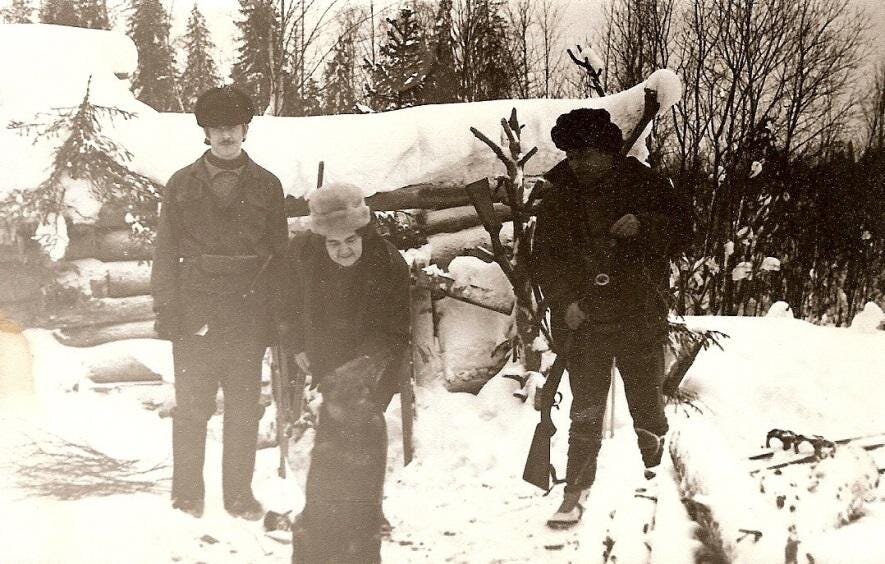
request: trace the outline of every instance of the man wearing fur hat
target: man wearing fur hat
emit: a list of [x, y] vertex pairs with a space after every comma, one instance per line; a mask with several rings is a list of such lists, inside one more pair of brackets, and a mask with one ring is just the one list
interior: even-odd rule
[[341, 183], [326, 185], [309, 196], [311, 234], [294, 239], [290, 247], [287, 319], [291, 322], [296, 361], [312, 375], [312, 385], [318, 385], [323, 397], [306, 489], [306, 503], [293, 528], [293, 562], [380, 562], [380, 533], [385, 524], [381, 506], [387, 455], [387, 442], [384, 412], [397, 388], [397, 377], [409, 339], [409, 270], [397, 249], [378, 235], [360, 188]]
[[254, 162], [242, 149], [254, 111], [250, 98], [232, 86], [207, 90], [196, 102], [195, 115], [210, 148], [197, 160], [174, 174], [165, 187], [156, 241], [151, 281], [159, 337], [173, 341], [176, 405], [173, 416], [173, 507], [198, 517], [204, 512], [203, 466], [208, 419], [216, 412], [216, 393], [220, 385], [224, 396], [222, 484], [225, 510], [235, 516], [253, 520], [263, 517], [263, 509], [253, 495], [251, 484], [254, 468], [258, 425], [261, 411], [259, 403], [261, 365], [264, 352], [275, 333], [274, 311], [279, 311], [287, 230], [281, 183], [277, 177]]
[[544, 176], [552, 185], [538, 214], [532, 258], [535, 278], [550, 309], [555, 342], [570, 342], [566, 362], [573, 397], [565, 492], [562, 504], [547, 524], [552, 527], [567, 527], [579, 522], [583, 510], [582, 502], [594, 480], [613, 362], [622, 376], [643, 462], [648, 468], [658, 464], [668, 426], [662, 402], [663, 346], [667, 331], [669, 269], [668, 250], [673, 231], [684, 218], [672, 217], [671, 185], [635, 159], [622, 157], [622, 132], [611, 122], [607, 110], [581, 109], [559, 116], [551, 134], [555, 144], [567, 157]]

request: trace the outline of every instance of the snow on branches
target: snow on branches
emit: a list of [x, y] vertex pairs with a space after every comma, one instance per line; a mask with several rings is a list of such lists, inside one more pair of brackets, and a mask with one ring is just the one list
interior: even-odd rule
[[[9, 192], [0, 203], [0, 216], [15, 222], [35, 222], [43, 226], [58, 225], [58, 219], [70, 211], [66, 202], [66, 191], [77, 182], [86, 182], [89, 190], [99, 201], [120, 203], [127, 211], [127, 220], [134, 236], [148, 243], [152, 238], [151, 225], [156, 215], [160, 186], [148, 178], [131, 170], [126, 165], [132, 158], [131, 154], [101, 132], [102, 122], [117, 119], [130, 120], [135, 115], [119, 108], [93, 104], [90, 100], [91, 77], [79, 106], [55, 109], [53, 114], [37, 114], [33, 123], [13, 121], [7, 127], [33, 137], [35, 144], [39, 139], [65, 137], [54, 151], [49, 176], [34, 189], [20, 189]], [[45, 238], [48, 232], [45, 228], [42, 233]]]

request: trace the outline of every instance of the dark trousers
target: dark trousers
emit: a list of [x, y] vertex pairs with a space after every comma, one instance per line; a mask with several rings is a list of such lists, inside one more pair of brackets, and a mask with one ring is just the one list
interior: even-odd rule
[[195, 501], [204, 499], [203, 467], [208, 420], [216, 411], [216, 394], [220, 384], [224, 397], [223, 444], [222, 478], [224, 502], [226, 507], [239, 498], [252, 496], [251, 483], [254, 469], [258, 426], [261, 413], [259, 402], [261, 379], [261, 363], [265, 346], [242, 336], [222, 336], [209, 334], [205, 336], [188, 336], [173, 342], [176, 405], [173, 417], [173, 473], [172, 500]]
[[[642, 340], [626, 335], [596, 335], [588, 332], [576, 335], [576, 341], [568, 358], [567, 366], [573, 399], [570, 415], [571, 420], [566, 478], [566, 491], [579, 491], [590, 487], [595, 479], [598, 453], [601, 445], [603, 422], [610, 383], [613, 358], [624, 383], [625, 393], [635, 428], [661, 436], [667, 433], [668, 426], [664, 410], [661, 384], [664, 367], [663, 344], [657, 339]], [[640, 448], [648, 447], [640, 441]]]

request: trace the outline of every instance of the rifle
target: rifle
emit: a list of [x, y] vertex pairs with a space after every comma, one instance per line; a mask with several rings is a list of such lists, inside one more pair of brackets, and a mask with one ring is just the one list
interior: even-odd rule
[[292, 435], [293, 426], [300, 418], [303, 405], [303, 397], [306, 380], [306, 375], [295, 362], [294, 375], [290, 369], [289, 356], [285, 346], [283, 336], [279, 334], [277, 343], [271, 346], [273, 362], [271, 374], [273, 392], [273, 396], [276, 403], [276, 436], [280, 453], [280, 460], [277, 474], [282, 478], [286, 478], [286, 465], [288, 457], [289, 439]]
[[508, 259], [500, 237], [502, 226], [501, 218], [495, 212], [488, 178], [484, 178], [468, 184], [465, 188], [483, 226], [490, 236], [494, 258], [501, 268], [513, 286], [517, 287], [513, 274], [513, 268]]
[[[536, 427], [524, 468], [523, 479], [527, 482], [538, 487], [546, 492], [550, 491], [553, 485], [562, 482], [557, 477], [550, 460], [551, 439], [557, 430], [552, 420], [551, 412], [554, 407], [558, 407], [557, 397], [559, 385], [566, 366], [566, 357], [571, 346], [573, 337], [571, 331], [567, 336], [563, 348], [557, 352], [557, 356], [540, 391], [540, 398], [535, 396], [535, 406], [540, 412], [540, 420]], [[549, 483], [552, 475], [554, 484]]]

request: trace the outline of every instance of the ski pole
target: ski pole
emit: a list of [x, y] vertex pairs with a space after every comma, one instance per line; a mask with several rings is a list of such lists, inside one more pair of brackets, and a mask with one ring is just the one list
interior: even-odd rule
[[611, 368], [611, 383], [609, 393], [610, 396], [609, 401], [609, 413], [608, 430], [609, 438], [613, 438], [614, 434], [615, 420], [615, 396], [617, 388], [616, 369], [616, 360], [613, 356]]

